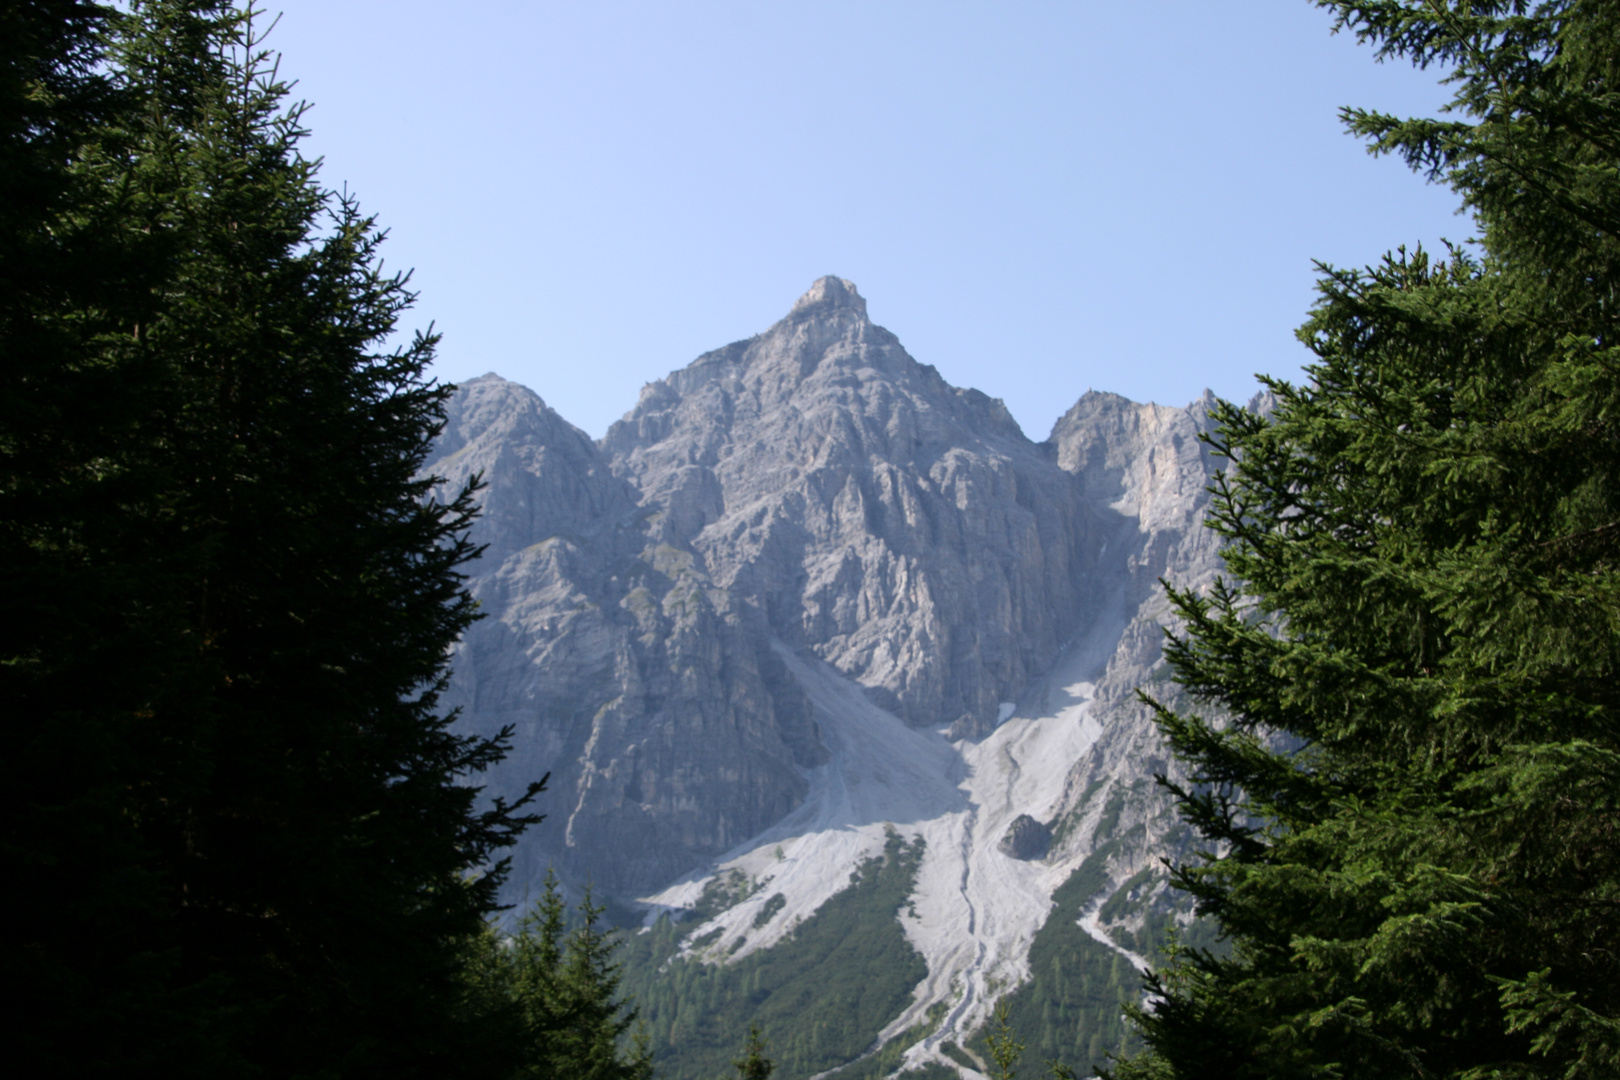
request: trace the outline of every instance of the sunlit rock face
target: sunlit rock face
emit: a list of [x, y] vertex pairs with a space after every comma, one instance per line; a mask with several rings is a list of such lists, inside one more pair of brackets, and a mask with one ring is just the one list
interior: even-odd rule
[[772, 633], [815, 654], [868, 688], [876, 701], [915, 725], [968, 718], [978, 734], [994, 726], [999, 702], [1016, 698], [1084, 618], [1083, 581], [1093, 561], [1090, 524], [1074, 480], [1025, 437], [999, 400], [948, 385], [934, 369], [913, 361], [893, 334], [869, 321], [865, 303], [847, 280], [823, 278], [766, 333], [713, 352], [644, 391], [637, 407], [609, 431], [602, 445], [616, 473], [637, 485], [645, 505], [662, 511], [662, 536], [691, 546], [714, 581], [761, 606]]
[[[486, 780], [493, 792], [510, 793], [548, 771], [553, 779], [537, 807], [548, 819], [522, 842], [514, 866], [515, 897], [553, 862], [567, 876], [624, 896], [651, 890], [719, 858], [799, 807], [829, 753], [815, 710], [782, 655], [823, 663], [909, 725], [975, 741], [993, 731], [1015, 703], [1039, 692], [1067, 646], [1102, 634], [1132, 657], [1096, 687], [1116, 705], [1158, 658], [1157, 576], [1182, 564], [1207, 574], [1215, 549], [1199, 528], [1207, 463], [1196, 439], [1207, 405], [1169, 409], [1088, 393], [1040, 445], [1027, 439], [998, 400], [950, 385], [871, 320], [853, 284], [831, 276], [817, 281], [782, 320], [759, 335], [704, 355], [642, 391], [639, 403], [596, 444], [525, 389], [490, 374], [458, 388], [430, 470], [454, 485], [479, 472], [487, 485], [474, 538], [490, 546], [469, 582], [486, 616], [460, 643], [449, 697], [466, 729], [488, 734], [512, 727], [512, 756]], [[1130, 754], [1150, 754], [1150, 724], [1141, 735]]]
[[690, 548], [652, 526], [658, 512], [642, 507], [634, 486], [614, 476], [600, 449], [528, 390], [490, 375], [459, 387], [432, 471], [454, 486], [481, 472], [483, 512], [472, 538], [490, 545], [468, 584], [486, 616], [466, 634], [457, 651], [447, 704], [462, 708], [462, 728], [487, 735], [511, 727], [511, 754], [486, 781], [493, 794], [511, 795], [548, 772], [552, 780], [535, 808], [547, 816], [517, 850], [512, 881], [519, 895], [553, 863], [569, 877], [618, 892], [677, 874], [791, 811], [805, 793], [804, 771], [824, 756], [802, 692], [786, 677], [757, 608], [714, 586]]

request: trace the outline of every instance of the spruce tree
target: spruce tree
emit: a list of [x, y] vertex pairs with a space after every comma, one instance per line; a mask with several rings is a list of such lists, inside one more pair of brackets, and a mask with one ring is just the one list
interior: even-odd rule
[[[109, 8], [76, 0], [38, 0], [0, 6], [0, 371], [0, 697], [7, 712], [0, 763], [0, 845], [14, 885], [5, 891], [6, 936], [0, 959], [7, 994], [10, 1055], [26, 1067], [142, 1065], [164, 1060], [199, 1003], [181, 1001], [168, 974], [173, 959], [147, 935], [161, 892], [138, 830], [121, 804], [131, 784], [128, 716], [138, 709], [150, 676], [174, 656], [126, 617], [151, 602], [151, 583], [128, 551], [117, 505], [145, 487], [144, 477], [119, 460], [125, 438], [139, 425], [151, 382], [148, 370], [102, 348], [145, 320], [159, 276], [152, 268], [153, 239], [121, 226], [116, 189], [87, 162], [98, 139], [130, 103], [104, 65]], [[186, 1040], [197, 1059], [209, 1057], [200, 1040]]]
[[766, 1055], [766, 1045], [761, 1032], [757, 1024], [751, 1024], [741, 1058], [733, 1060], [737, 1080], [768, 1080], [775, 1069], [775, 1063]]
[[600, 922], [605, 909], [593, 902], [588, 890], [577, 908], [572, 929], [557, 878], [548, 870], [541, 897], [521, 916], [511, 937], [503, 939], [492, 928], [485, 938], [476, 966], [483, 992], [510, 1005], [519, 1031], [520, 1065], [515, 1076], [536, 1078], [569, 1077], [584, 1080], [650, 1080], [654, 1071], [650, 1050], [640, 1032], [631, 1034], [639, 1015], [635, 1007], [621, 998], [617, 936]]
[[1459, 193], [1479, 238], [1442, 254], [1400, 250], [1366, 271], [1323, 270], [1320, 300], [1300, 336], [1316, 356], [1305, 385], [1266, 380], [1278, 403], [1269, 420], [1226, 406], [1215, 445], [1233, 464], [1216, 482], [1213, 516], [1233, 579], [1205, 595], [1171, 589], [1187, 629], [1169, 645], [1177, 679], [1211, 715], [1159, 711], [1161, 727], [1196, 782], [1175, 790], [1186, 815], [1212, 844], [1208, 860], [1177, 875], [1228, 936], [1229, 955], [1183, 949], [1151, 984], [1159, 1002], [1136, 1015], [1151, 1052], [1118, 1068], [1118, 1077], [1596, 1077], [1620, 1073], [1620, 574], [1620, 85], [1620, 5], [1611, 0], [1385, 0], [1329, 3], [1339, 22], [1388, 56], [1446, 68], [1456, 96], [1441, 120], [1410, 120], [1348, 109], [1349, 128]]
[[424, 377], [436, 338], [382, 349], [412, 297], [404, 277], [382, 271], [379, 227], [348, 198], [324, 189], [297, 148], [304, 130], [247, 11], [205, 0], [152, 0], [115, 13], [86, 5], [35, 3], [7, 15], [29, 32], [6, 41], [7, 164], [24, 161], [35, 203], [6, 209], [5, 274], [16, 281], [19, 253], [40, 253], [43, 274], [7, 298], [0, 342], [11, 368], [0, 413], [5, 651], [0, 673], [8, 709], [6, 852], [30, 884], [15, 905], [6, 976], [23, 984], [12, 1056], [40, 1074], [438, 1076], [502, 1074], [511, 1061], [460, 968], [495, 901], [500, 851], [529, 819], [462, 782], [500, 757], [502, 742], [458, 736], [438, 704], [449, 648], [475, 615], [457, 568], [470, 558], [471, 489], [442, 504], [418, 472], [442, 419], [446, 391]]

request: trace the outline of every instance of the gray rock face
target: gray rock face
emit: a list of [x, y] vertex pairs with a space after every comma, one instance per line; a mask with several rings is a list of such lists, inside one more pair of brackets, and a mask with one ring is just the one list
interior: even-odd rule
[[1207, 464], [1196, 438], [1207, 403], [1182, 411], [1088, 393], [1039, 445], [1027, 439], [998, 400], [951, 386], [867, 317], [865, 302], [847, 280], [821, 278], [781, 322], [645, 387], [637, 404], [597, 445], [526, 390], [490, 374], [459, 387], [429, 470], [455, 484], [480, 471], [488, 484], [474, 538], [490, 546], [469, 583], [487, 615], [460, 643], [450, 695], [470, 730], [514, 729], [513, 754], [487, 782], [493, 792], [509, 792], [549, 770], [553, 782], [539, 809], [549, 817], [519, 848], [512, 882], [518, 896], [553, 861], [565, 875], [622, 894], [665, 884], [777, 821], [804, 798], [805, 773], [826, 758], [808, 701], [770, 645], [773, 639], [825, 660], [910, 724], [949, 727], [951, 738], [981, 736], [996, 726], [1000, 705], [1033, 693], [1066, 643], [1106, 623], [1128, 625], [1119, 667], [1098, 688], [1123, 702], [1159, 651], [1155, 579], [1170, 566], [1212, 566], [1213, 542], [1198, 528]]
[[589, 437], [562, 418], [531, 391], [490, 374], [462, 384], [448, 410], [447, 423], [438, 440], [429, 470], [447, 479], [447, 487], [459, 488], [472, 474], [481, 472], [486, 488], [481, 500], [485, 510], [474, 526], [473, 539], [488, 546], [481, 565], [483, 574], [536, 542], [554, 537], [586, 538], [620, 529], [640, 500], [634, 487], [614, 477], [609, 464]]
[[803, 768], [817, 764], [823, 754], [808, 705], [771, 650], [758, 610], [714, 585], [691, 550], [652, 534], [633, 486], [615, 476], [596, 445], [526, 389], [487, 375], [459, 387], [432, 471], [455, 483], [482, 471], [488, 484], [474, 538], [490, 544], [469, 585], [487, 614], [460, 643], [447, 704], [463, 708], [463, 724], [483, 734], [513, 728], [512, 754], [487, 781], [493, 793], [511, 794], [549, 771], [553, 779], [540, 807], [547, 817], [516, 853], [513, 882], [519, 893], [554, 861], [563, 873], [619, 891], [673, 876], [777, 819], [803, 797]]
[[1052, 836], [1049, 828], [1026, 814], [1020, 814], [1011, 823], [1006, 833], [998, 843], [998, 850], [1012, 858], [1023, 860], [1042, 859], [1050, 849]]
[[[1162, 676], [1164, 628], [1177, 626], [1159, 579], [1185, 589], [1206, 589], [1223, 570], [1218, 536], [1203, 525], [1210, 501], [1209, 476], [1223, 464], [1197, 436], [1214, 428], [1209, 414], [1215, 399], [1207, 393], [1185, 409], [1135, 403], [1113, 394], [1088, 393], [1056, 423], [1046, 448], [1055, 461], [1079, 479], [1086, 500], [1097, 513], [1114, 512], [1093, 602], [1112, 610], [1120, 631], [1103, 637], [1109, 651], [1094, 693], [1098, 713], [1103, 719], [1103, 734], [1070, 769], [1057, 815], [1051, 859], [1074, 861], [1111, 842], [1108, 867], [1113, 888], [1167, 858], [1173, 865], [1193, 855], [1194, 838], [1152, 777], [1160, 773], [1184, 782], [1180, 764], [1169, 756], [1148, 709], [1135, 695], [1143, 687], [1164, 704], [1178, 708], [1190, 705], [1178, 687]], [[1186, 898], [1169, 890], [1161, 873], [1144, 904], [1132, 905], [1134, 923], [1104, 930], [1136, 930], [1147, 907], [1186, 912]], [[1268, 394], [1249, 402], [1250, 411], [1268, 412], [1273, 404]]]
[[1134, 703], [1134, 694], [1161, 657], [1162, 623], [1168, 608], [1159, 581], [1168, 578], [1179, 586], [1204, 585], [1220, 571], [1219, 538], [1202, 524], [1209, 501], [1208, 478], [1220, 465], [1198, 436], [1212, 429], [1208, 413], [1215, 401], [1210, 393], [1186, 408], [1136, 403], [1114, 394], [1087, 392], [1055, 425], [1045, 448], [1059, 466], [1079, 479], [1083, 499], [1094, 515], [1111, 523], [1098, 562], [1091, 602], [1116, 608], [1129, 622], [1097, 695], [1104, 707]]
[[1092, 562], [1091, 526], [1072, 479], [1028, 441], [999, 401], [949, 386], [934, 369], [913, 361], [892, 334], [868, 321], [865, 303], [847, 280], [823, 278], [765, 334], [711, 353], [644, 391], [636, 408], [608, 432], [603, 444], [616, 474], [635, 482], [647, 505], [662, 510], [661, 536], [689, 543], [716, 584], [756, 600], [776, 636], [811, 650], [868, 688], [880, 704], [915, 724], [943, 724], [966, 714], [980, 733], [994, 725], [999, 702], [1015, 699], [1085, 616], [1081, 585]]

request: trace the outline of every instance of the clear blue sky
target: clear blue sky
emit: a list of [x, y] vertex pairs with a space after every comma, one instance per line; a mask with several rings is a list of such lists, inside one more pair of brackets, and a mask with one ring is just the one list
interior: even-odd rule
[[838, 273], [859, 285], [873, 317], [949, 380], [1002, 398], [1033, 439], [1089, 387], [1179, 405], [1208, 388], [1237, 399], [1252, 394], [1257, 370], [1294, 377], [1307, 356], [1292, 336], [1313, 298], [1312, 259], [1362, 266], [1397, 245], [1472, 235], [1453, 198], [1344, 134], [1336, 115], [1341, 104], [1429, 114], [1447, 97], [1435, 73], [1382, 64], [1305, 0], [1167, 0], [1124, 2], [851, 2], [407, 0], [266, 0], [283, 18], [270, 40], [311, 109], [307, 153], [325, 156], [324, 183], [349, 186], [392, 232], [384, 258], [414, 271], [420, 298], [409, 325], [435, 321], [445, 336], [436, 373], [452, 381], [494, 370], [529, 387], [595, 437], [634, 404], [640, 387], [711, 349], [767, 328], [818, 275]]

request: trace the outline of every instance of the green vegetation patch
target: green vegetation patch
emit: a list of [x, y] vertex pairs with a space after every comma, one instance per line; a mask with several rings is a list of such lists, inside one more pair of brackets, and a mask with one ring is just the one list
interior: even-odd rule
[[1111, 792], [1093, 835], [1099, 840], [1109, 837], [1114, 833], [1125, 802], [1126, 790], [1123, 786], [1116, 786]]
[[693, 918], [698, 921], [705, 921], [753, 896], [764, 884], [750, 878], [740, 870], [733, 869], [724, 875], [718, 875], [706, 883], [693, 910]]
[[[893, 1074], [900, 1066], [904, 1054], [937, 1028], [949, 1009], [949, 1002], [939, 1001], [930, 1006], [922, 1020], [885, 1044], [876, 1053], [861, 1059], [829, 1075], [828, 1080], [880, 1080]], [[948, 1075], [956, 1077], [954, 1070], [947, 1070]]]
[[865, 861], [851, 874], [850, 884], [775, 945], [722, 966], [678, 956], [683, 928], [663, 918], [647, 932], [629, 937], [624, 952], [623, 989], [638, 1005], [655, 1056], [659, 1080], [707, 1080], [729, 1074], [753, 1022], [760, 1026], [777, 1069], [773, 1080], [797, 1080], [850, 1063], [871, 1048], [881, 1030], [910, 1004], [914, 988], [926, 975], [926, 964], [905, 937], [897, 914], [911, 892], [925, 850], [922, 838], [907, 841], [891, 830], [882, 853]]
[[[1141, 996], [1142, 979], [1129, 961], [1092, 938], [1076, 923], [1083, 909], [1108, 884], [1107, 861], [1117, 845], [1110, 842], [1091, 854], [1054, 894], [1055, 906], [1033, 940], [1029, 956], [1032, 978], [1005, 998], [1011, 1030], [1024, 1048], [1022, 1072], [1041, 1073], [1047, 1060], [1057, 1060], [1074, 1068], [1079, 1075], [1090, 1075], [1096, 1065], [1105, 1064], [1107, 1056], [1137, 1049], [1139, 1041], [1122, 1016], [1124, 1004]], [[982, 1031], [974, 1037], [973, 1048], [983, 1052]]]
[[[1144, 893], [1151, 890], [1153, 884], [1166, 875], [1158, 864], [1150, 864], [1139, 871], [1124, 883], [1099, 909], [1098, 918], [1105, 924], [1115, 921], [1128, 913], [1133, 905], [1140, 903], [1143, 897], [1139, 892]], [[1143, 890], [1143, 886], [1148, 886], [1148, 890]]]
[[940, 1048], [943, 1053], [961, 1066], [976, 1071], [980, 1071], [980, 1064], [974, 1060], [968, 1053], [955, 1043], [947, 1041], [941, 1044]]
[[763, 927], [778, 913], [786, 906], [787, 901], [785, 895], [779, 892], [770, 897], [762, 908], [755, 916], [752, 925], [756, 929]]
[[[1167, 876], [1161, 865], [1149, 865], [1125, 882], [1098, 910], [1099, 921], [1114, 940], [1127, 949], [1147, 958], [1158, 957], [1173, 939], [1182, 947], [1202, 950], [1218, 957], [1227, 955], [1227, 944], [1220, 938], [1218, 922], [1208, 917], [1197, 918], [1185, 926], [1179, 926], [1176, 909], [1168, 904], [1155, 902], [1155, 886]], [[1135, 929], [1108, 925], [1139, 913], [1142, 925]], [[1181, 893], [1182, 902], [1188, 902], [1186, 895]]]

